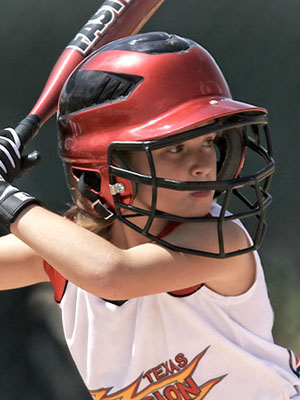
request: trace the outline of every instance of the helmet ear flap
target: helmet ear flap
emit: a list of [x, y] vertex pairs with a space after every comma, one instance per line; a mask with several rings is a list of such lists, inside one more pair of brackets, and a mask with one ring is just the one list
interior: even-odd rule
[[234, 129], [226, 130], [221, 135], [217, 136], [215, 143], [219, 154], [217, 166], [218, 176], [218, 180], [226, 180], [233, 179], [239, 176], [244, 163], [245, 153], [245, 146], [242, 133], [238, 127]]

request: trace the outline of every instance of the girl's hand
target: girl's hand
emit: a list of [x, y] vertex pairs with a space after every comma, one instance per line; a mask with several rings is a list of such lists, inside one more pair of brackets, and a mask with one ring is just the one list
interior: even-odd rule
[[21, 176], [29, 172], [33, 167], [37, 165], [40, 160], [39, 152], [35, 151], [28, 155], [22, 156], [23, 147], [19, 137], [17, 133], [14, 129], [10, 128], [5, 129], [0, 131], [0, 174], [6, 182], [12, 183], [16, 178]]

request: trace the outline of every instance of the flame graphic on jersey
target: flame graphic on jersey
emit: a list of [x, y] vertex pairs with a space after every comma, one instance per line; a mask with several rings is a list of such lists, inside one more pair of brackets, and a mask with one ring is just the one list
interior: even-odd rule
[[[214, 386], [220, 382], [226, 375], [221, 376], [210, 380], [199, 386], [197, 385], [192, 376], [198, 364], [208, 349], [207, 348], [199, 354], [183, 369], [177, 373], [151, 384], [140, 392], [137, 391], [143, 378], [143, 374], [127, 387], [113, 394], [108, 394], [112, 388], [106, 389], [101, 389], [96, 391], [92, 391], [91, 394], [95, 400], [166, 400], [200, 400], [204, 399]], [[163, 393], [158, 391], [163, 389]]]

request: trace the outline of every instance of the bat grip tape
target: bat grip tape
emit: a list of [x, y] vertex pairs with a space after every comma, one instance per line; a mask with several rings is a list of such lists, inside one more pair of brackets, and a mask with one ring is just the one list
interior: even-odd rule
[[22, 146], [22, 148], [26, 147], [39, 131], [40, 127], [40, 119], [37, 115], [33, 114], [30, 114], [24, 118], [18, 125], [15, 129], [20, 139]]

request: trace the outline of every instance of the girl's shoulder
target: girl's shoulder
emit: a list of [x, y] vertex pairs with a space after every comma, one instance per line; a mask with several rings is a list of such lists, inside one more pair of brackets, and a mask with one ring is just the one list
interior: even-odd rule
[[[165, 240], [175, 245], [190, 248], [197, 250], [210, 252], [218, 254], [219, 252], [220, 227], [217, 219], [211, 218], [212, 219], [198, 223], [188, 222], [180, 224], [165, 235]], [[251, 239], [246, 229], [239, 220], [225, 220], [222, 224], [222, 234], [224, 242], [225, 252], [231, 252], [249, 247], [251, 244]], [[221, 207], [214, 202], [210, 211], [211, 217], [218, 217], [221, 211]], [[230, 215], [230, 213], [226, 211], [226, 215]]]
[[[207, 271], [206, 275], [207, 279], [203, 283], [209, 288], [220, 294], [227, 296], [235, 296], [245, 293], [253, 284], [255, 280], [257, 265], [257, 258], [255, 253], [252, 251], [247, 253], [227, 258], [211, 258], [195, 256], [190, 257], [199, 257], [199, 267]], [[211, 253], [219, 253], [219, 240], [218, 225], [217, 221], [208, 221], [200, 223], [184, 223], [180, 225], [166, 236], [166, 240], [173, 244]], [[225, 252], [232, 252], [249, 247], [251, 244], [251, 238], [241, 223], [228, 220], [223, 223], [223, 235]], [[217, 204], [212, 209], [212, 215], [217, 217], [220, 208]]]

